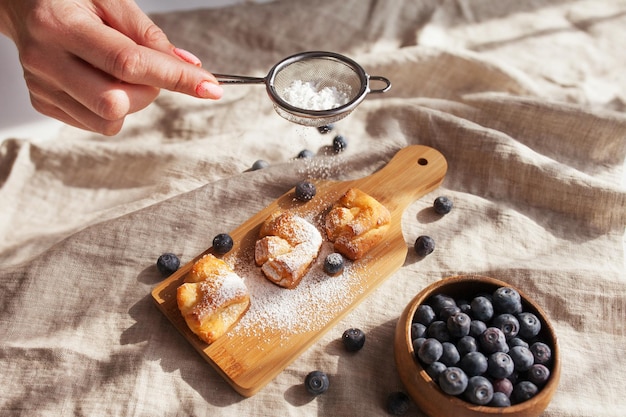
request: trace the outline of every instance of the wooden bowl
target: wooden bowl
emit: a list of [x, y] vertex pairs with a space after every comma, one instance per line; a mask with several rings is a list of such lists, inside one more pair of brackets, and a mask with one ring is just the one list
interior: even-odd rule
[[[561, 361], [557, 337], [543, 310], [518, 289], [509, 284], [496, 279], [482, 276], [465, 275], [445, 278], [426, 287], [408, 304], [398, 321], [395, 334], [394, 349], [395, 362], [401, 379], [408, 393], [420, 409], [430, 417], [474, 417], [495, 416], [520, 417], [538, 417], [546, 409], [556, 390], [559, 382]], [[435, 294], [445, 294], [453, 297], [466, 299], [478, 293], [491, 292], [502, 286], [513, 287], [521, 294], [524, 310], [534, 313], [541, 321], [542, 327], [539, 337], [552, 348], [552, 361], [550, 378], [535, 396], [523, 402], [507, 407], [480, 406], [444, 393], [430, 377], [415, 357], [411, 337], [412, 319], [419, 305]]]

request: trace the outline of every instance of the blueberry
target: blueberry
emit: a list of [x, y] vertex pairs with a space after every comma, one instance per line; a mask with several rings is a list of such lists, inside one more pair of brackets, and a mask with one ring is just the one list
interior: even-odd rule
[[504, 334], [507, 340], [517, 336], [519, 331], [520, 325], [518, 319], [514, 315], [507, 313], [503, 313], [505, 314], [500, 314], [495, 317], [492, 322], [492, 326], [499, 328]]
[[450, 395], [459, 395], [463, 393], [467, 387], [468, 383], [468, 379], [467, 375], [463, 371], [463, 370], [457, 367], [448, 367], [440, 374], [438, 379], [440, 388], [446, 393]]
[[470, 334], [471, 319], [467, 314], [460, 312], [452, 315], [447, 319], [447, 327], [449, 332], [452, 337], [457, 338], [461, 338]]
[[454, 344], [450, 342], [443, 342], [442, 344], [443, 352], [439, 360], [442, 363], [447, 366], [451, 366], [455, 365], [459, 362], [460, 358], [460, 354], [459, 354], [458, 350]]
[[462, 357], [459, 363], [459, 367], [469, 376], [483, 375], [487, 371], [488, 367], [488, 361], [486, 356], [482, 353], [478, 351], [470, 352]]
[[522, 308], [521, 297], [519, 293], [514, 288], [508, 287], [500, 287], [494, 291], [493, 296], [492, 302], [495, 310], [504, 313], [517, 314], [522, 312]]
[[435, 294], [428, 299], [428, 303], [432, 308], [435, 314], [435, 315], [439, 316], [440, 312], [445, 308], [450, 307], [456, 307], [456, 301], [451, 297], [447, 295], [443, 294]]
[[535, 363], [544, 364], [544, 365], [550, 362], [552, 354], [550, 347], [546, 344], [542, 342], [535, 342], [529, 348], [533, 354], [535, 361]]
[[494, 407], [509, 407], [511, 404], [509, 397], [504, 394], [505, 393], [499, 392], [494, 392], [491, 402], [487, 405]]
[[479, 320], [472, 320], [470, 324], [470, 336], [477, 338], [487, 329], [487, 325], [483, 321]]
[[430, 236], [422, 235], [424, 236], [419, 236], [416, 240], [414, 244], [414, 249], [418, 256], [424, 257], [430, 254], [434, 251], [435, 247], [435, 241]]
[[441, 362], [437, 361], [436, 361], [432, 363], [426, 368], [427, 375], [428, 374], [434, 381], [437, 381], [439, 376], [447, 367], [446, 365]]
[[495, 392], [500, 392], [506, 395], [507, 399], [511, 394], [513, 390], [513, 384], [510, 378], [502, 378], [500, 379], [494, 379], [492, 382], [493, 387]]
[[471, 311], [471, 306], [469, 302], [469, 301], [461, 299], [462, 300], [457, 300], [456, 302], [461, 311], [461, 312], [465, 313], [469, 315]]
[[521, 381], [514, 386], [511, 396], [511, 401], [513, 404], [517, 404], [527, 400], [535, 396], [538, 391], [538, 387], [530, 381]]
[[444, 215], [450, 212], [453, 207], [453, 202], [449, 198], [444, 196], [440, 196], [435, 199], [433, 203], [433, 207], [436, 213], [439, 214]]
[[332, 124], [329, 124], [325, 125], [317, 127], [318, 132], [321, 134], [326, 134], [330, 132], [334, 129], [334, 125]]
[[477, 296], [472, 300], [470, 304], [471, 308], [471, 314], [474, 319], [479, 320], [484, 322], [488, 322], [493, 317], [494, 311], [493, 305], [490, 299], [484, 296]]
[[163, 277], [167, 277], [176, 271], [180, 266], [180, 260], [175, 254], [171, 253], [163, 253], [158, 259], [156, 264], [157, 268]]
[[460, 308], [458, 306], [454, 305], [455, 306], [449, 306], [445, 307], [440, 310], [438, 315], [439, 315], [440, 320], [445, 321], [447, 322], [448, 318], [453, 315], [461, 312]]
[[424, 337], [420, 338], [417, 338], [412, 340], [413, 349], [417, 359], [417, 353], [419, 350], [422, 344], [425, 342], [426, 338]]
[[513, 374], [514, 370], [514, 363], [511, 357], [507, 353], [501, 352], [496, 352], [489, 355], [488, 360], [488, 367], [487, 371], [490, 376], [497, 379], [506, 378]]
[[541, 364], [533, 364], [528, 371], [528, 380], [538, 386], [544, 385], [548, 380], [550, 376], [550, 371], [545, 365]]
[[419, 359], [424, 363], [428, 365], [440, 359], [443, 353], [443, 347], [441, 343], [437, 339], [431, 338], [427, 338], [424, 342], [420, 347], [417, 354]]
[[338, 135], [334, 137], [332, 145], [333, 146], [333, 150], [335, 154], [338, 154], [342, 152], [347, 148], [348, 144], [348, 143], [345, 137], [341, 135]]
[[497, 407], [508, 407], [533, 397], [550, 378], [549, 364], [553, 358], [549, 344], [537, 337], [541, 331], [541, 323], [535, 314], [522, 310], [523, 306], [519, 291], [507, 286], [503, 286], [490, 293], [473, 293], [469, 299], [454, 298], [446, 294], [434, 294], [414, 312], [411, 330], [412, 342], [416, 360], [420, 361], [427, 373], [439, 386], [442, 391], [450, 395], [460, 396], [473, 404]]
[[481, 405], [485, 405], [491, 402], [493, 397], [494, 391], [492, 384], [488, 379], [482, 376], [474, 376], [469, 378], [467, 387], [464, 393], [466, 399], [470, 402], [474, 404]]
[[493, 302], [493, 297], [492, 293], [484, 292], [482, 292], [475, 295], [477, 297], [483, 297], [487, 298], [490, 302]]
[[529, 346], [528, 342], [519, 337], [516, 337], [509, 339], [508, 342], [507, 342], [510, 348], [511, 348], [515, 346], [522, 346], [528, 348]]
[[304, 149], [300, 151], [297, 156], [297, 159], [306, 159], [311, 158], [315, 155], [314, 154], [311, 150], [305, 149]]
[[482, 349], [485, 353], [490, 354], [496, 352], [508, 352], [509, 348], [506, 342], [505, 336], [503, 332], [498, 328], [494, 327], [488, 327], [479, 337], [479, 343]]
[[448, 330], [446, 322], [440, 320], [436, 320], [429, 325], [427, 331], [427, 335], [432, 338], [434, 338], [441, 342], [451, 341], [452, 339]]
[[427, 330], [427, 326], [426, 326], [421, 323], [412, 323], [411, 328], [411, 340], [413, 340], [426, 337]]
[[519, 373], [515, 372], [513, 374], [506, 378], [507, 379], [514, 385], [523, 379], [523, 374], [522, 377]]
[[306, 389], [310, 394], [315, 395], [319, 395], [327, 391], [329, 387], [329, 380], [326, 374], [322, 371], [313, 371], [306, 375], [305, 381], [305, 385]]
[[297, 200], [305, 202], [306, 201], [310, 201], [316, 194], [316, 186], [312, 182], [306, 181], [302, 181], [297, 183], [295, 187], [295, 196]]
[[232, 238], [229, 234], [225, 233], [220, 233], [214, 237], [212, 244], [213, 244], [213, 249], [216, 254], [222, 255], [228, 253], [233, 247], [234, 242]]
[[270, 165], [269, 162], [259, 159], [261, 160], [256, 160], [253, 164], [251, 168], [252, 171], [254, 171], [266, 168]]
[[403, 392], [398, 391], [389, 394], [387, 401], [386, 407], [388, 412], [393, 415], [403, 415], [408, 411], [410, 407], [411, 401], [407, 394]]
[[470, 352], [474, 352], [478, 350], [477, 341], [473, 336], [468, 335], [462, 337], [457, 341], [456, 345], [460, 355], [463, 356]]
[[344, 270], [345, 262], [344, 264], [344, 259], [342, 255], [338, 253], [331, 253], [325, 258], [324, 265], [324, 270], [327, 274], [332, 275], [336, 275], [340, 273]]
[[510, 348], [509, 355], [513, 361], [515, 366], [515, 370], [519, 372], [523, 372], [529, 370], [534, 363], [534, 356], [530, 349], [526, 347], [522, 346], [514, 346]]
[[350, 328], [345, 331], [342, 335], [342, 341], [346, 350], [353, 352], [360, 350], [364, 346], [366, 338], [365, 333], [361, 329], [355, 328]]
[[541, 323], [537, 316], [530, 312], [522, 312], [518, 314], [518, 319], [520, 327], [519, 334], [521, 338], [528, 339], [532, 339], [538, 335], [541, 329]]
[[417, 309], [413, 317], [413, 321], [423, 324], [427, 326], [431, 324], [436, 318], [435, 312], [431, 306], [427, 304], [421, 304]]

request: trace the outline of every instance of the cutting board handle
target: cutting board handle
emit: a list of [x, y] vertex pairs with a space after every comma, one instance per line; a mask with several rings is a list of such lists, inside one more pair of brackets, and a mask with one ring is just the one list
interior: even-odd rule
[[385, 205], [392, 204], [403, 210], [407, 206], [422, 196], [438, 187], [444, 179], [447, 169], [447, 162], [443, 155], [435, 149], [422, 145], [411, 145], [400, 150], [395, 155], [383, 168], [369, 176], [359, 180], [359, 188], [375, 197]]

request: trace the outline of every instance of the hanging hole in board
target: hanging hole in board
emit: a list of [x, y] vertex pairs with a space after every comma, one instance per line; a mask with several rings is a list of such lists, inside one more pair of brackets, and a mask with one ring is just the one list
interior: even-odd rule
[[428, 160], [425, 158], [419, 158], [417, 162], [418, 164], [422, 166], [426, 166], [428, 164]]

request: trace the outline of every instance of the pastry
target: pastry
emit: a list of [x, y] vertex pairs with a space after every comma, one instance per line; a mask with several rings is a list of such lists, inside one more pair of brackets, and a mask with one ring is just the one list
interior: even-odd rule
[[250, 304], [250, 296], [247, 288], [240, 276], [235, 273], [227, 263], [211, 254], [207, 254], [197, 261], [192, 267], [183, 284], [177, 288], [177, 301], [178, 307], [190, 330], [207, 343], [211, 344], [219, 337], [228, 331], [243, 315], [247, 310]]
[[334, 245], [335, 250], [352, 260], [360, 259], [373, 247], [381, 241], [390, 224], [391, 215], [387, 208], [371, 196], [355, 188], [350, 188], [333, 206], [327, 214], [325, 220], [325, 228], [328, 238]]
[[296, 287], [318, 255], [322, 242], [322, 235], [315, 226], [300, 216], [287, 212], [275, 212], [267, 219], [261, 227], [258, 239], [255, 246], [255, 262], [270, 281], [280, 286], [291, 289]]

